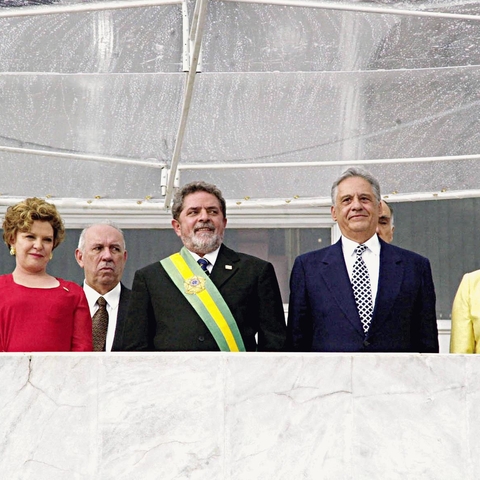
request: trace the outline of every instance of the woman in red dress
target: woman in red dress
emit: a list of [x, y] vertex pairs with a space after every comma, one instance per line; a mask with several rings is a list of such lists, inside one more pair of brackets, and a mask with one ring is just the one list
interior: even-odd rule
[[51, 276], [46, 271], [47, 265], [53, 255], [53, 251], [63, 240], [65, 236], [64, 224], [55, 206], [38, 198], [30, 198], [8, 208], [3, 223], [3, 237], [17, 263], [13, 273], [0, 276], [0, 352], [92, 351], [92, 324], [87, 301], [82, 288], [75, 283]]

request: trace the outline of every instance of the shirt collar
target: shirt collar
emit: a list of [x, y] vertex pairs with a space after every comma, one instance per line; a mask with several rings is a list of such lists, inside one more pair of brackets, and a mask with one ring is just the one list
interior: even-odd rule
[[[360, 244], [357, 242], [353, 241], [342, 235], [341, 240], [342, 238], [342, 246], [343, 250], [347, 256], [352, 256], [356, 253], [354, 251]], [[370, 251], [376, 255], [380, 255], [380, 243], [376, 232], [370, 239], [363, 243]]]
[[120, 300], [121, 286], [120, 282], [110, 291], [103, 295], [99, 294], [97, 291], [92, 288], [84, 281], [84, 290], [89, 306], [91, 309], [96, 303], [100, 295], [104, 297], [108, 305], [112, 308], [116, 308], [118, 305]]
[[210, 252], [201, 257], [197, 254], [189, 250], [189, 251], [195, 260], [196, 262], [200, 258], [204, 258], [208, 260], [212, 266], [213, 267], [214, 266], [217, 259], [219, 253], [220, 247], [217, 248], [217, 249], [212, 252]]

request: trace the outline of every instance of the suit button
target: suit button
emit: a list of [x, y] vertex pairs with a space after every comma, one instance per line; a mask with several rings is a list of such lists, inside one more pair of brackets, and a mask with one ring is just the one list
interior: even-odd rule
[[364, 347], [368, 347], [370, 344], [371, 343], [366, 340], [364, 340], [363, 345]]
[[202, 342], [205, 340], [204, 335], [203, 337], [202, 335], [198, 337], [198, 339], [201, 343]]

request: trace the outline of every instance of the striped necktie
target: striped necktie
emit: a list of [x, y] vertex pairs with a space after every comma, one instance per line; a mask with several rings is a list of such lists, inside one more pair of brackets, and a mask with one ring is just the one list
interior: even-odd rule
[[207, 259], [203, 258], [201, 258], [197, 260], [197, 262], [208, 277], [210, 274], [210, 273], [207, 268], [210, 263]]

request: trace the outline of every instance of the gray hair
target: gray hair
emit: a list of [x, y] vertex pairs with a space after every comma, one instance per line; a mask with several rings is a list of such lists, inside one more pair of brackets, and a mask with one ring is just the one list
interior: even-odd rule
[[380, 186], [378, 180], [372, 175], [367, 171], [363, 169], [355, 167], [351, 167], [344, 171], [341, 175], [333, 184], [331, 188], [331, 195], [332, 205], [335, 205], [336, 198], [337, 194], [338, 186], [341, 182], [348, 178], [355, 177], [360, 177], [369, 182], [372, 187], [373, 192], [378, 202], [382, 201], [381, 200]]
[[126, 249], [126, 245], [123, 231], [113, 222], [107, 219], [103, 221], [96, 223], [91, 224], [85, 227], [82, 231], [79, 238], [78, 247], [76, 248], [82, 252], [84, 251], [85, 245], [85, 238], [87, 230], [88, 230], [92, 227], [99, 225], [106, 225], [111, 227], [117, 230], [122, 236], [123, 242], [123, 247], [125, 251]]
[[215, 185], [207, 183], [203, 181], [194, 181], [185, 185], [177, 191], [174, 197], [172, 207], [172, 215], [175, 220], [178, 220], [183, 209], [184, 200], [187, 195], [199, 192], [205, 192], [214, 195], [219, 200], [224, 218], [226, 218], [226, 202], [220, 190]]

